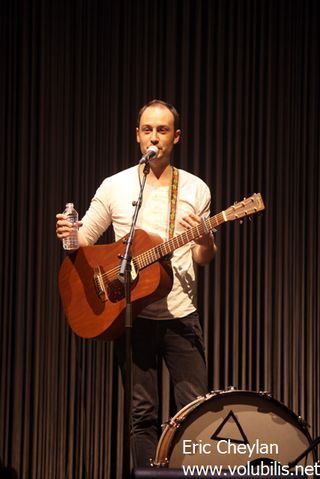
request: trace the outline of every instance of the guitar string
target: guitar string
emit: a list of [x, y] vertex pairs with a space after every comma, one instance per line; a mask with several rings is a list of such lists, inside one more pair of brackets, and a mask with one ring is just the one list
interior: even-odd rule
[[[227, 220], [224, 215], [228, 216], [228, 211], [232, 208], [233, 213], [240, 208], [240, 210], [244, 208], [249, 201], [255, 202], [254, 197], [256, 194], [244, 201], [238, 203], [210, 218], [204, 221], [204, 224], [200, 224], [193, 227], [163, 243], [157, 245], [145, 252], [133, 258], [132, 261], [138, 269], [142, 269], [147, 266], [158, 260], [160, 257], [165, 255], [193, 240], [201, 236], [207, 229], [212, 230]], [[106, 279], [110, 282], [118, 278], [120, 267], [118, 264], [117, 266], [100, 275], [100, 277], [104, 281]], [[260, 208], [258, 207], [254, 207], [252, 212], [244, 211], [243, 216], [258, 212]], [[182, 240], [182, 244], [180, 244], [180, 240]], [[168, 251], [165, 249], [169, 247]]]
[[[181, 234], [163, 243], [158, 244], [147, 251], [133, 258], [133, 262], [139, 264], [145, 260], [147, 260], [147, 264], [137, 269], [142, 269], [146, 266], [158, 260], [160, 257], [170, 253], [174, 249], [180, 247], [196, 238], [201, 236], [205, 231], [206, 228], [213, 229], [219, 224], [218, 220], [214, 225], [213, 223], [216, 217], [221, 216], [223, 218], [222, 212], [220, 214], [205, 220], [206, 227], [203, 224], [197, 225], [187, 230]], [[110, 281], [117, 279], [120, 268], [118, 264], [117, 266], [111, 269], [104, 273], [100, 276], [103, 280], [106, 279]], [[182, 244], [180, 244], [180, 240], [182, 240]], [[169, 247], [168, 251], [166, 251], [167, 247]], [[157, 249], [161, 251], [156, 252]], [[165, 249], [165, 251], [160, 250]]]
[[[178, 243], [177, 247], [184, 245], [187, 241], [184, 240], [190, 241], [194, 238], [191, 234], [191, 238], [187, 237], [190, 235], [191, 229], [185, 233], [166, 242], [155, 246], [149, 250], [133, 258], [133, 262], [138, 269], [143, 269], [145, 267], [156, 261], [162, 256], [164, 256], [172, 251], [172, 247], [176, 241]], [[111, 269], [104, 273], [99, 276], [103, 279], [106, 279], [112, 281], [117, 278], [120, 268], [119, 264], [117, 266]], [[180, 237], [183, 241], [180, 246], [179, 242]], [[166, 247], [170, 245], [169, 251], [166, 251]], [[200, 237], [202, 233], [197, 232]], [[195, 231], [198, 227], [194, 227]], [[165, 252], [160, 250], [165, 249]], [[140, 264], [142, 266], [139, 268]]]

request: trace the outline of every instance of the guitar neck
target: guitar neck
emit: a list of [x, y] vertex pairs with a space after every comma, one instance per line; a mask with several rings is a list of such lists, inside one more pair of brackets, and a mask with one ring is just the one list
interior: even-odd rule
[[138, 269], [144, 268], [157, 261], [161, 258], [173, 252], [173, 251], [198, 238], [209, 231], [213, 230], [218, 226], [228, 221], [238, 220], [246, 216], [250, 216], [259, 212], [265, 209], [265, 207], [260, 193], [255, 193], [248, 198], [244, 198], [241, 202], [235, 203], [227, 209], [203, 221], [199, 224], [185, 231], [181, 234], [152, 248], [137, 256], [133, 259], [135, 264]]
[[171, 239], [159, 244], [135, 257], [134, 261], [139, 270], [140, 269], [144, 268], [157, 261], [161, 258], [169, 254], [188, 243], [198, 238], [210, 230], [214, 230], [219, 225], [227, 221], [224, 211], [223, 211], [218, 214], [187, 230]]

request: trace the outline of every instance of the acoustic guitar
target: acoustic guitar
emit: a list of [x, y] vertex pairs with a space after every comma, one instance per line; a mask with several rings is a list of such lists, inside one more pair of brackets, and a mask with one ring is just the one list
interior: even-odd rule
[[[65, 257], [59, 272], [59, 291], [67, 320], [72, 330], [79, 336], [83, 338], [94, 338], [104, 340], [111, 340], [121, 335], [124, 330], [124, 316], [126, 304], [123, 283], [119, 278], [120, 262], [120, 255], [124, 253], [126, 237], [108, 245], [95, 245], [80, 248], [75, 252]], [[253, 215], [265, 209], [260, 193], [256, 193], [251, 196], [231, 206], [227, 209], [203, 221], [199, 224], [164, 242], [159, 236], [137, 229], [135, 233], [132, 249], [131, 274], [131, 297], [133, 316], [137, 315], [147, 305], [168, 295], [172, 287], [173, 278], [170, 260], [170, 256], [173, 251], [228, 221], [239, 220], [244, 217]]]

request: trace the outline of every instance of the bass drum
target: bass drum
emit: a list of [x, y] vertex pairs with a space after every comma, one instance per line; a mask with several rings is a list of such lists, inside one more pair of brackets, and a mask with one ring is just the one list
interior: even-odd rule
[[[224, 469], [229, 469], [235, 466], [247, 466], [251, 467], [268, 465], [274, 469], [269, 469], [270, 475], [279, 475], [279, 469], [283, 464], [288, 469], [287, 465], [296, 460], [311, 444], [311, 438], [303, 421], [284, 405], [266, 393], [261, 393], [231, 389], [226, 391], [217, 391], [198, 398], [180, 410], [165, 427], [159, 441], [154, 462], [155, 466], [178, 468], [183, 466], [216, 465]], [[316, 458], [314, 452], [310, 452], [307, 457], [300, 461], [299, 465], [314, 465]]]

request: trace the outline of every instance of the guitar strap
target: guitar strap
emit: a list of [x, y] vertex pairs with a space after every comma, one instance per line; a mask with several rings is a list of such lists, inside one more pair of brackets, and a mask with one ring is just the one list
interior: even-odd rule
[[174, 234], [175, 224], [176, 212], [177, 200], [178, 188], [179, 172], [177, 168], [173, 166], [172, 167], [172, 174], [170, 192], [169, 194], [170, 198], [170, 205], [169, 226], [169, 239], [172, 239]]

